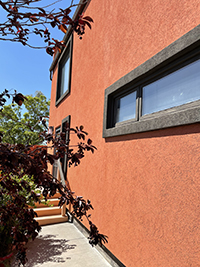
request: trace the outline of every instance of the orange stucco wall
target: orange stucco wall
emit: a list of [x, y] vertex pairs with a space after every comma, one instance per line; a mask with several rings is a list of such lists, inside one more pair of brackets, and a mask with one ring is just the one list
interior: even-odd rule
[[[71, 167], [68, 172], [68, 177], [72, 188], [76, 193], [92, 200], [95, 209], [92, 213], [93, 222], [98, 225], [101, 232], [109, 236], [109, 242], [107, 246], [116, 257], [128, 267], [173, 267], [200, 266], [200, 162], [200, 125], [196, 124], [143, 133], [111, 138], [102, 139], [103, 118], [104, 90], [113, 83], [192, 29], [200, 23], [200, 0], [194, 0], [108, 0], [92, 0], [85, 14], [91, 16], [94, 20], [92, 30], [87, 29], [82, 41], [74, 34], [72, 73], [71, 93], [59, 106], [55, 108], [55, 100], [57, 77], [57, 67], [55, 68], [52, 84], [50, 115], [50, 125], [59, 126], [66, 116], [71, 115], [71, 126], [84, 125], [95, 145], [98, 149], [93, 155], [88, 153], [78, 168]], [[77, 140], [72, 137], [72, 142]]]

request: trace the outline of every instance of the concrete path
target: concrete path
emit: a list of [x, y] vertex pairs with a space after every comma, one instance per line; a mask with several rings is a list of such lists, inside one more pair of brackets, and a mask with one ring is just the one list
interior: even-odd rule
[[78, 230], [74, 224], [70, 223], [62, 223], [58, 224], [43, 226], [41, 231], [39, 235], [34, 241], [29, 243], [27, 254], [28, 262], [25, 267], [68, 267], [66, 266], [75, 267], [102, 267], [111, 266], [96, 249], [89, 244], [87, 238]]

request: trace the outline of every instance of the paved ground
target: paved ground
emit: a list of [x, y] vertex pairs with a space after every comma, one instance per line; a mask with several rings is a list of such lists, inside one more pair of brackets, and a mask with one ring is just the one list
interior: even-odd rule
[[[25, 267], [68, 267], [66, 266], [75, 267], [104, 267], [111, 266], [101, 255], [95, 248], [92, 248], [88, 241], [81, 232], [77, 229], [75, 225], [71, 223], [61, 223], [58, 224], [43, 226], [39, 236], [34, 241], [29, 243], [27, 254], [28, 262]], [[17, 266], [16, 264], [11, 266]]]

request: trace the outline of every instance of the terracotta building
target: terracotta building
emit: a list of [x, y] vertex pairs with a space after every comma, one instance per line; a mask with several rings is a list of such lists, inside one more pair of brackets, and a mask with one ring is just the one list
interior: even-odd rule
[[[75, 15], [82, 12], [93, 18], [92, 29], [87, 28], [82, 40], [69, 29], [64, 38], [66, 46], [60, 55], [56, 55], [50, 68], [52, 76], [52, 85], [50, 115], [50, 123], [58, 133], [64, 122], [69, 120], [71, 127], [83, 125], [97, 149], [94, 154], [88, 152], [79, 167], [72, 167], [67, 171], [71, 188], [78, 194], [91, 200], [95, 209], [92, 213], [93, 220], [101, 232], [109, 237], [109, 242], [106, 247], [124, 266], [133, 267], [173, 267], [200, 266], [200, 120], [200, 0], [194, 0], [108, 0], [91, 0], [87, 5], [79, 7]], [[74, 141], [73, 135], [70, 140]]]

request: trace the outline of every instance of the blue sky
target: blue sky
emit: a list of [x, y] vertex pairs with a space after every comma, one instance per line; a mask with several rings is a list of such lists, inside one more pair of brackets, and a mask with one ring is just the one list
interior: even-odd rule
[[[39, 50], [26, 47], [19, 43], [14, 43], [7, 41], [0, 41], [0, 52], [1, 50], [0, 59], [0, 93], [5, 89], [11, 90], [12, 88], [26, 95], [34, 94], [37, 91], [41, 91], [49, 100], [51, 92], [51, 82], [49, 76], [49, 68], [52, 62], [52, 57], [48, 55], [44, 49]], [[69, 6], [72, 0], [64, 0], [52, 6], [55, 8], [65, 8]], [[56, 29], [53, 33], [52, 37], [56, 39], [63, 39], [63, 33]], [[40, 41], [40, 37], [35, 36], [32, 41], [32, 44], [36, 46]], [[40, 6], [42, 6], [49, 4], [55, 1], [51, 0], [42, 0]], [[0, 21], [2, 24], [2, 17], [4, 16], [4, 12], [0, 6]], [[79, 2], [78, 0], [74, 0], [75, 3]], [[51, 30], [51, 26], [48, 26], [49, 30]]]

